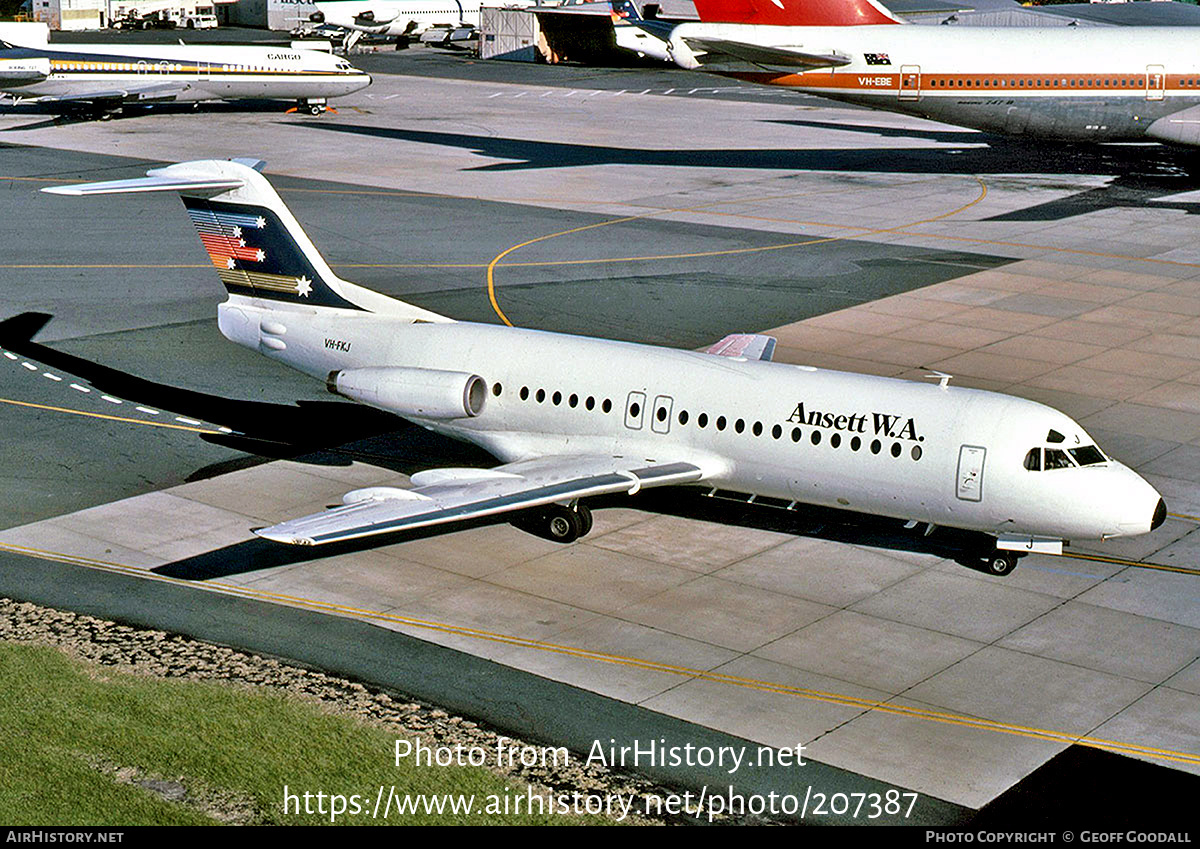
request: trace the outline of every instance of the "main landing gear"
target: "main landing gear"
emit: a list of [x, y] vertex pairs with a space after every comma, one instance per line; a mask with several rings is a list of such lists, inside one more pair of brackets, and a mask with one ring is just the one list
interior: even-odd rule
[[552, 504], [547, 506], [530, 510], [511, 520], [511, 524], [519, 529], [548, 540], [561, 543], [570, 543], [588, 534], [594, 525], [591, 512], [586, 506], [577, 504], [570, 506]]

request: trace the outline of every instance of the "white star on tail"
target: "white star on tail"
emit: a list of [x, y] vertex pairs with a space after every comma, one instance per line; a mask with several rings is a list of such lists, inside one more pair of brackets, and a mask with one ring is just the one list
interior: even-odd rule
[[262, 249], [258, 249], [256, 253], [256, 260], [261, 263], [265, 258], [265, 253]]
[[259, 229], [265, 228], [267, 222], [264, 217], [260, 216], [256, 219], [255, 226]]
[[311, 281], [306, 276], [302, 276], [296, 280], [297, 288], [297, 292], [299, 296], [306, 297], [311, 293], [312, 289]]

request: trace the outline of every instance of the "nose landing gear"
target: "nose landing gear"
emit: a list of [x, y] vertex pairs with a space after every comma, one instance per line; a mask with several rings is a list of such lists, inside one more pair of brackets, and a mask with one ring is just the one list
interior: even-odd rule
[[511, 520], [511, 524], [519, 529], [548, 540], [563, 543], [570, 543], [586, 535], [592, 529], [593, 521], [591, 512], [586, 506], [578, 505], [568, 506], [553, 504], [542, 508], [537, 508]]
[[1014, 570], [1020, 557], [1025, 555], [1021, 553], [1005, 550], [996, 549], [986, 556], [985, 560], [988, 573], [997, 576], [1006, 576]]
[[309, 113], [314, 116], [319, 116], [328, 110], [326, 98], [314, 98], [312, 99], [302, 99], [297, 102], [296, 110]]

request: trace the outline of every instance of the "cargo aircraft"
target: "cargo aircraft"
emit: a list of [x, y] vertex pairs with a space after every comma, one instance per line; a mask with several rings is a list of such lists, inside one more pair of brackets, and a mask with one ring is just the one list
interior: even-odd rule
[[673, 29], [667, 45], [676, 64], [760, 84], [795, 88], [828, 98], [985, 131], [1052, 140], [1106, 142], [1150, 140], [1200, 146], [1200, 33], [1191, 27], [969, 27], [906, 25], [875, 0], [695, 0], [700, 23], [684, 23]]
[[1002, 394], [951, 385], [948, 375], [924, 383], [772, 362], [773, 337], [734, 333], [704, 351], [679, 350], [519, 328], [457, 321], [345, 281], [334, 274], [261, 172], [262, 162], [206, 160], [149, 170], [148, 177], [42, 189], [60, 195], [177, 192], [229, 296], [217, 309], [219, 329], [228, 339], [323, 381], [331, 392], [403, 417], [432, 431], [479, 445], [501, 461], [495, 468], [434, 468], [411, 475], [411, 488], [374, 487], [352, 491], [335, 508], [254, 531], [263, 538], [291, 544], [315, 545], [491, 516], [508, 516], [515, 526], [552, 540], [571, 543], [593, 525], [586, 498], [681, 484], [742, 493], [773, 506], [817, 505], [908, 520], [910, 528], [944, 526], [983, 532], [991, 542], [977, 553], [995, 575], [1009, 573], [1023, 552], [1061, 553], [1064, 541], [1144, 535], [1163, 523], [1167, 508], [1158, 493], [1135, 472], [1103, 453], [1078, 423], [1049, 406]]
[[297, 101], [297, 107], [316, 115], [325, 111], [328, 98], [349, 94], [370, 85], [371, 76], [327, 51], [281, 47], [186, 45], [58, 44], [32, 43], [28, 46], [13, 43], [13, 30], [7, 28], [0, 43], [0, 91], [20, 101], [28, 100], [66, 111], [90, 112], [102, 118], [129, 105], [240, 99], [287, 99]]

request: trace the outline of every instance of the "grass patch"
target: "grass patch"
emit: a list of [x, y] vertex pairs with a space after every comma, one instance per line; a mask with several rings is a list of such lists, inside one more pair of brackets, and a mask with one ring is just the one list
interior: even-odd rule
[[[450, 812], [391, 817], [387, 822], [410, 824], [596, 824], [606, 820], [547, 815], [490, 815], [481, 811], [489, 796], [524, 796], [525, 785], [505, 780], [480, 767], [417, 767], [406, 760], [394, 767], [392, 753], [397, 735], [277, 691], [198, 681], [142, 677], [78, 662], [52, 648], [0, 643], [0, 822], [16, 825], [65, 825], [212, 824], [223, 821], [280, 824], [327, 824], [330, 817], [283, 811], [283, 787], [294, 793], [361, 794], [370, 812], [379, 787], [394, 788], [397, 795], [463, 794], [475, 796], [476, 812], [468, 817]], [[338, 822], [383, 823], [367, 816], [343, 817]]]

